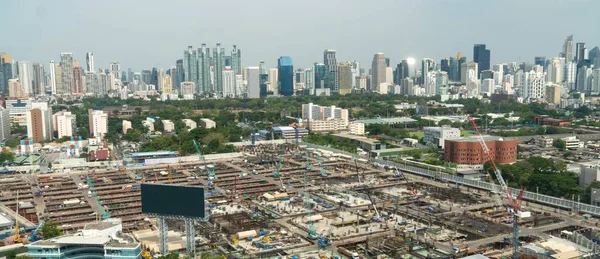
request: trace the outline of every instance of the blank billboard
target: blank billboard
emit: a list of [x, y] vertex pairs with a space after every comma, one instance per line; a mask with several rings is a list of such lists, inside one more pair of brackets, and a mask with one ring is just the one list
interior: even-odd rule
[[145, 184], [141, 184], [142, 213], [147, 215], [180, 218], [178, 217], [199, 218], [205, 218], [205, 208], [204, 187], [189, 186], [181, 186], [157, 184]]

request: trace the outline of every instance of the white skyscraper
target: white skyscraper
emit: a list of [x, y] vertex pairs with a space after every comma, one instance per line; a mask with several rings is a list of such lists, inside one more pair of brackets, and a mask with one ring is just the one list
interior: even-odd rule
[[23, 90], [26, 95], [31, 95], [32, 91], [32, 82], [33, 78], [32, 67], [31, 63], [30, 63], [26, 61], [20, 61], [18, 62], [19, 74], [19, 81]]
[[90, 134], [94, 137], [98, 137], [102, 138], [104, 135], [108, 133], [108, 114], [101, 110], [97, 110], [89, 109], [88, 112], [89, 124], [89, 128]]
[[269, 82], [267, 91], [275, 92], [277, 88], [278, 84], [278, 69], [276, 68], [270, 68], [268, 72], [268, 80]]
[[590, 93], [592, 89], [592, 69], [585, 66], [582, 67], [578, 69], [576, 84], [576, 87], [577, 91], [588, 93]]
[[565, 65], [564, 82], [565, 80], [565, 88], [570, 90], [574, 90], [575, 88], [575, 82], [577, 70], [577, 64], [573, 62], [567, 62]]
[[241, 74], [236, 74], [235, 77], [235, 83], [236, 91], [235, 93], [237, 97], [245, 97], [245, 96], [247, 92], [246, 88], [246, 84], [244, 82], [243, 75]]
[[546, 80], [547, 82], [559, 84], [563, 81], [563, 74], [564, 70], [560, 59], [558, 58], [553, 58], [548, 65], [547, 70]]
[[522, 91], [524, 99], [535, 100], [540, 99], [544, 97], [546, 91], [545, 80], [545, 76], [543, 72], [536, 72], [533, 70], [522, 75], [524, 76], [523, 83], [523, 87]]
[[[113, 76], [116, 81], [120, 81], [121, 77], [121, 73], [120, 64], [119, 62], [110, 62], [109, 66], [109, 70], [110, 72]], [[111, 88], [112, 90], [112, 85]]]
[[494, 79], [486, 78], [488, 79], [483, 79], [481, 85], [481, 94], [487, 94], [488, 96], [491, 95], [494, 91], [495, 85], [495, 81]]
[[52, 94], [57, 94], [56, 78], [56, 69], [55, 67], [56, 65], [54, 61], [55, 60], [51, 60], [49, 64], [49, 85], [51, 89]]
[[436, 95], [447, 95], [448, 93], [448, 73], [444, 71], [438, 71], [436, 74], [436, 81], [435, 79], [436, 88], [435, 86]]
[[[476, 71], [477, 66], [475, 66], [475, 69], [469, 69], [466, 71], [464, 71], [464, 74], [466, 74], [466, 80], [465, 78], [466, 83], [467, 95], [469, 97], [476, 97], [480, 95], [480, 81], [478, 80], [477, 73], [477, 69]], [[461, 73], [463, 73], [462, 70]], [[476, 62], [475, 65], [477, 64]]]
[[259, 77], [260, 71], [259, 67], [248, 67], [247, 70], [247, 98], [260, 98], [260, 79]]
[[428, 72], [425, 78], [425, 94], [429, 96], [434, 96], [436, 93], [436, 72]]
[[600, 68], [597, 68], [592, 71], [592, 79], [593, 77], [592, 84], [592, 92], [595, 93], [600, 93]]
[[94, 57], [92, 52], [88, 52], [87, 54], [86, 52], [86, 71], [90, 72], [94, 72], [95, 71], [94, 66]]
[[495, 64], [494, 66], [493, 64], [494, 78], [494, 84], [497, 85], [501, 85], [503, 81], [504, 71], [504, 64]]
[[60, 111], [53, 115], [53, 128], [58, 134], [58, 138], [76, 136], [76, 130], [77, 126], [76, 121], [76, 115], [75, 115], [68, 111]]
[[223, 97], [236, 97], [235, 84], [235, 74], [231, 67], [227, 66], [222, 70], [223, 90]]

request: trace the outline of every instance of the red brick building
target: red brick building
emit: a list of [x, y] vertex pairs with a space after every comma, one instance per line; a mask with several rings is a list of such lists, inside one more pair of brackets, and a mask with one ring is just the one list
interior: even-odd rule
[[541, 125], [556, 126], [556, 127], [571, 126], [572, 122], [567, 120], [555, 119], [547, 115], [539, 115], [541, 116], [536, 116], [534, 119], [534, 123]]
[[[444, 159], [446, 161], [455, 163], [459, 165], [483, 165], [487, 160], [484, 155], [483, 150], [480, 144], [478, 137], [445, 140]], [[499, 137], [485, 136], [484, 138], [492, 156], [496, 162], [503, 164], [508, 163], [512, 163], [517, 161], [517, 146], [519, 141], [515, 139], [506, 140]]]

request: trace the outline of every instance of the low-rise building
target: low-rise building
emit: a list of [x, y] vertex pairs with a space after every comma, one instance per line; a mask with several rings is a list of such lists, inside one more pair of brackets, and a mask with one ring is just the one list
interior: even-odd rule
[[216, 124], [213, 120], [205, 118], [201, 118], [199, 122], [200, 122], [200, 126], [208, 129], [212, 128], [216, 128]]
[[125, 120], [123, 120], [122, 123], [122, 130], [123, 134], [127, 134], [127, 131], [132, 128], [132, 124], [131, 121]]
[[460, 138], [460, 131], [458, 128], [454, 128], [447, 126], [440, 127], [424, 127], [424, 132], [423, 141], [426, 143], [430, 143], [442, 148], [444, 148], [445, 140], [448, 139], [455, 139]]
[[600, 169], [598, 165], [581, 165], [580, 168], [579, 181], [579, 185], [583, 187], [587, 187], [590, 184], [595, 181], [600, 181]]
[[163, 124], [163, 128], [164, 132], [174, 132], [175, 130], [175, 126], [173, 122], [169, 120], [163, 120], [161, 121]]
[[182, 121], [186, 126], [187, 127], [191, 130], [196, 128], [197, 127], [197, 123], [194, 121], [190, 119], [183, 119]]
[[328, 119], [326, 120], [308, 120], [307, 125], [310, 131], [315, 132], [322, 132], [339, 131], [346, 130], [347, 126], [345, 121], [339, 120]]
[[534, 119], [534, 123], [541, 125], [556, 126], [556, 127], [571, 126], [572, 122], [567, 120], [555, 119], [551, 117], [548, 115], [539, 115], [541, 116], [536, 116]]
[[[559, 138], [564, 141], [567, 149], [576, 149], [582, 147], [582, 143], [581, 142], [577, 137], [578, 136], [568, 136], [570, 137]], [[542, 148], [549, 148], [553, 147], [554, 139], [556, 138], [552, 138], [547, 136], [543, 136], [535, 138], [534, 142], [539, 146]]]
[[[481, 168], [489, 159], [484, 153], [483, 149], [480, 144], [479, 137], [474, 136], [470, 137], [455, 139], [449, 139], [445, 140], [444, 159], [445, 161], [455, 163], [460, 166], [472, 168]], [[517, 162], [517, 146], [519, 141], [515, 139], [506, 139], [494, 136], [484, 136], [485, 142], [490, 151], [491, 158], [497, 162], [503, 164]]]
[[351, 134], [358, 135], [364, 135], [365, 133], [365, 124], [360, 122], [358, 122], [352, 121], [354, 122], [350, 122], [348, 126], [348, 130], [349, 130]]
[[276, 127], [272, 127], [273, 132], [277, 134], [279, 134], [285, 139], [295, 139], [296, 137], [296, 133], [297, 131], [298, 138], [302, 138], [304, 136], [308, 135], [308, 130], [304, 128], [296, 128], [289, 126], [280, 126]]
[[113, 218], [98, 222], [86, 224], [83, 230], [75, 234], [69, 235], [65, 235], [50, 239], [37, 241], [26, 246], [28, 251], [28, 257], [37, 259], [48, 258], [113, 258], [117, 259], [136, 258], [141, 258], [142, 245], [131, 236], [122, 234], [122, 225], [121, 220], [117, 218]]
[[341, 141], [348, 140], [351, 142], [355, 144], [362, 149], [368, 151], [372, 151], [386, 149], [386, 144], [376, 139], [372, 139], [364, 136], [358, 136], [350, 134], [335, 134], [333, 135]]
[[142, 121], [142, 125], [147, 128], [149, 132], [153, 132], [155, 131], [154, 120], [147, 118], [147, 119]]

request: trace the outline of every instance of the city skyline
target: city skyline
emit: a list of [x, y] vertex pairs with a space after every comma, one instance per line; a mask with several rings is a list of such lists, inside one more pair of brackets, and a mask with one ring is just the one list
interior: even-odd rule
[[[5, 3], [8, 11], [6, 19], [28, 26], [7, 26], [5, 33], [20, 41], [14, 44], [6, 41], [0, 44], [1, 51], [11, 54], [13, 59], [47, 64], [50, 60], [59, 61], [61, 52], [70, 52], [80, 64], [86, 64], [86, 53], [93, 52], [96, 69], [108, 67], [109, 62], [116, 61], [123, 67], [139, 71], [153, 67], [168, 68], [175, 65], [177, 60], [182, 58], [182, 52], [189, 44], [197, 48], [203, 43], [213, 47], [218, 42], [229, 51], [235, 44], [244, 50], [242, 66], [257, 66], [261, 60], [269, 67], [276, 67], [279, 56], [290, 56], [294, 61], [294, 68], [311, 67], [314, 62], [322, 62], [324, 49], [335, 49], [338, 62], [356, 60], [363, 64], [370, 64], [374, 53], [381, 52], [395, 65], [410, 56], [416, 59], [431, 58], [436, 61], [460, 52], [471, 61], [473, 57], [472, 49], [474, 44], [484, 44], [492, 51], [491, 64], [510, 61], [533, 63], [535, 56], [555, 57], [559, 55], [561, 45], [567, 35], [574, 34], [574, 43], [585, 42], [588, 50], [600, 44], [600, 35], [593, 33], [593, 7], [600, 4], [594, 1], [580, 1], [573, 3], [533, 1], [519, 4], [519, 9], [508, 3], [481, 3], [473, 1], [441, 2], [437, 1], [405, 2], [380, 1], [376, 7], [373, 3], [354, 3], [346, 8], [344, 15], [334, 16], [325, 10], [342, 2], [337, 1], [319, 2], [320, 8], [309, 8], [313, 1], [308, 1], [302, 5], [295, 5], [295, 16], [282, 23], [276, 21], [289, 17], [282, 13], [288, 6], [275, 1], [262, 1], [262, 5], [254, 3], [236, 2], [228, 21], [213, 22], [221, 18], [209, 11], [202, 17], [185, 16], [199, 3], [182, 1], [165, 5], [155, 5], [150, 1], [145, 1], [143, 16], [122, 12], [139, 7], [139, 2], [118, 3], [119, 8], [112, 8], [110, 17], [100, 15], [114, 6], [107, 2], [58, 2], [50, 4], [41, 1]], [[177, 8], [178, 17], [190, 17], [187, 19], [167, 19], [163, 22], [152, 17], [161, 14], [167, 14], [180, 4], [175, 3], [183, 3], [190, 8]], [[526, 23], [508, 23], [499, 18], [509, 9], [512, 21], [526, 19], [544, 21], [536, 28]], [[578, 9], [577, 19], [568, 19], [566, 15], [573, 9]], [[254, 37], [252, 27], [262, 28], [270, 33], [257, 31], [262, 37]], [[310, 18], [318, 18], [322, 28], [306, 22]], [[227, 7], [222, 3], [209, 3], [216, 10]], [[420, 14], [428, 14], [432, 20], [417, 19]], [[382, 19], [375, 22], [368, 20], [374, 14]], [[549, 19], [549, 13], [566, 18]], [[66, 12], [73, 16], [63, 17], [59, 15]], [[54, 30], [43, 30], [47, 26], [53, 26]], [[173, 30], [175, 25], [186, 29]], [[103, 30], [107, 33], [91, 33]], [[413, 35], [409, 39], [402, 35]], [[472, 23], [475, 19], [482, 23]], [[487, 12], [478, 12], [482, 8]]]

